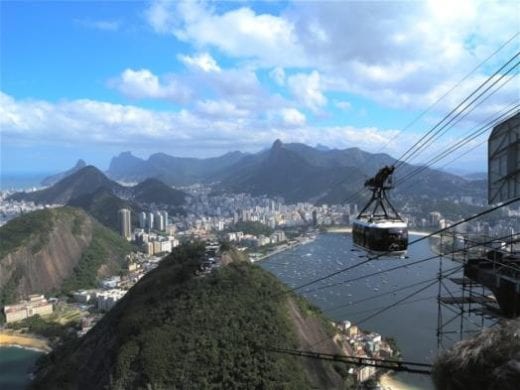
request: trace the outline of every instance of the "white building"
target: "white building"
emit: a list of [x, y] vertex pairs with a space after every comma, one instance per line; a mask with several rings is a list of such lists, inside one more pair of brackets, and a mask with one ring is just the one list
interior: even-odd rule
[[125, 295], [126, 291], [119, 289], [112, 289], [97, 294], [97, 306], [99, 310], [104, 311], [109, 311], [117, 302], [120, 299]]

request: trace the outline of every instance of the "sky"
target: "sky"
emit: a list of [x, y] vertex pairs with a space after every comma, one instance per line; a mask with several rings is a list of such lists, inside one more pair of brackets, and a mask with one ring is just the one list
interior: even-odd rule
[[[106, 170], [112, 157], [126, 150], [144, 158], [158, 151], [178, 156], [210, 157], [232, 151], [255, 152], [270, 146], [276, 139], [337, 148], [358, 147], [371, 152], [382, 152], [398, 157], [520, 49], [520, 1], [365, 1], [274, 1], [252, 2], [243, 0], [219, 2], [125, 1], [95, 2], [0, 1], [0, 100], [1, 172], [51, 172], [71, 168], [79, 158]], [[502, 87], [411, 162], [420, 164], [520, 100], [518, 67], [496, 85]], [[457, 154], [473, 149], [445, 169], [472, 171], [486, 170], [486, 133]], [[432, 107], [437, 100], [457, 84], [451, 92]], [[438, 167], [449, 162], [448, 158], [439, 162]], [[428, 111], [409, 126], [424, 110]]]

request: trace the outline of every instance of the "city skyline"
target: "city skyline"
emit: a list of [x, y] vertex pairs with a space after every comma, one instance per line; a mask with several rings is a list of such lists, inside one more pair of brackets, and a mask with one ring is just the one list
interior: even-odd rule
[[[87, 3], [13, 2], [1, 3], [2, 47], [0, 102], [2, 141], [2, 171], [60, 171], [73, 165], [79, 157], [99, 167], [107, 167], [111, 157], [127, 150], [142, 158], [159, 151], [178, 156], [211, 157], [235, 150], [252, 153], [270, 146], [275, 139], [338, 148], [359, 147], [370, 152], [382, 151], [396, 157], [514, 54], [519, 45], [517, 22], [520, 10], [517, 3], [463, 2], [449, 5], [441, 1], [413, 3], [377, 2], [363, 3], [355, 2], [159, 2]], [[502, 89], [446, 134], [445, 141], [432, 147], [431, 153], [459, 138], [518, 97], [518, 82], [509, 74]], [[484, 144], [459, 161], [460, 167], [484, 170], [486, 154]], [[463, 82], [406, 131], [399, 131], [469, 74]], [[488, 61], [470, 75], [470, 71], [491, 55]]]

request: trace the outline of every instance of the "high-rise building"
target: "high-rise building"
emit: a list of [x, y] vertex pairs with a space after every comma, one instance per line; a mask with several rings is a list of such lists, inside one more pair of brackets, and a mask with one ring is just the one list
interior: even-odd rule
[[147, 216], [147, 226], [150, 232], [153, 228], [154, 230], [154, 215], [151, 211]]
[[121, 209], [119, 210], [119, 214], [120, 232], [121, 236], [130, 241], [131, 239], [131, 213], [129, 209]]
[[159, 230], [160, 231], [164, 231], [165, 229], [164, 218], [162, 214], [163, 213], [158, 212], [155, 216], [155, 229]]
[[162, 216], [163, 216], [165, 228], [169, 223], [168, 219], [169, 217], [168, 212], [166, 211], [161, 211]]
[[312, 220], [313, 226], [318, 226], [318, 217], [317, 210], [313, 210], [312, 215]]
[[139, 215], [139, 227], [143, 229], [146, 228], [147, 216], [145, 212], [140, 212]]

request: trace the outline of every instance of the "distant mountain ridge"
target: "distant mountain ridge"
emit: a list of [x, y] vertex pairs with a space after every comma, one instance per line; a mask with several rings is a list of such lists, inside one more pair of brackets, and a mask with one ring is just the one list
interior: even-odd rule
[[172, 188], [157, 179], [148, 179], [132, 187], [126, 187], [121, 185], [105, 176], [100, 170], [93, 166], [87, 166], [66, 177], [50, 187], [42, 190], [31, 192], [21, 192], [11, 195], [9, 199], [18, 200], [31, 201], [40, 204], [60, 204], [77, 203], [78, 198], [85, 200], [91, 196], [103, 192], [124, 200], [132, 202], [145, 203], [153, 203], [162, 204], [170, 206], [178, 206], [184, 203], [187, 195], [183, 192]]
[[41, 181], [41, 185], [45, 186], [49, 186], [53, 185], [64, 178], [74, 173], [87, 166], [87, 165], [84, 160], [80, 159], [79, 159], [74, 167], [66, 171], [47, 177]]
[[[169, 185], [189, 185], [197, 183], [216, 184], [215, 190], [219, 192], [248, 192], [255, 195], [279, 196], [290, 202], [305, 201], [334, 204], [341, 203], [358, 193], [365, 197], [369, 194], [363, 190], [364, 180], [374, 176], [382, 166], [395, 164], [396, 160], [385, 153], [369, 153], [355, 147], [344, 149], [330, 149], [320, 145], [313, 147], [299, 143], [284, 143], [277, 139], [270, 149], [266, 149], [254, 154], [231, 152], [219, 157], [204, 159], [175, 157], [162, 153], [153, 154], [146, 160], [134, 156], [129, 152], [125, 152], [113, 158], [107, 173], [112, 179], [129, 182], [141, 182], [151, 179], [159, 180]], [[399, 183], [399, 179], [405, 177], [412, 172], [421, 171], [411, 179], [397, 186], [392, 195], [419, 199], [425, 197], [441, 198], [459, 196], [484, 197], [486, 189], [485, 181], [479, 180], [471, 180], [446, 172], [407, 164], [403, 164], [395, 173], [394, 182]], [[148, 185], [157, 190], [148, 192], [147, 201], [157, 201], [160, 192], [173, 190], [164, 185], [159, 192], [157, 182], [148, 181]], [[122, 192], [121, 197], [131, 199], [135, 194], [127, 187], [111, 182], [112, 193]], [[134, 187], [134, 191], [143, 194], [141, 187]], [[166, 198], [177, 199], [173, 193]], [[135, 198], [139, 203], [145, 200]]]
[[141, 159], [132, 155], [131, 152], [123, 152], [119, 156], [112, 158], [107, 174], [112, 179], [132, 182], [135, 181], [139, 182], [149, 178], [155, 178], [160, 180], [169, 185], [188, 185], [197, 182], [211, 182], [216, 177], [218, 177], [230, 167], [242, 159], [246, 154], [239, 152], [230, 152], [218, 157], [204, 159], [175, 157], [162, 153], [157, 153], [152, 155], [146, 160]]

